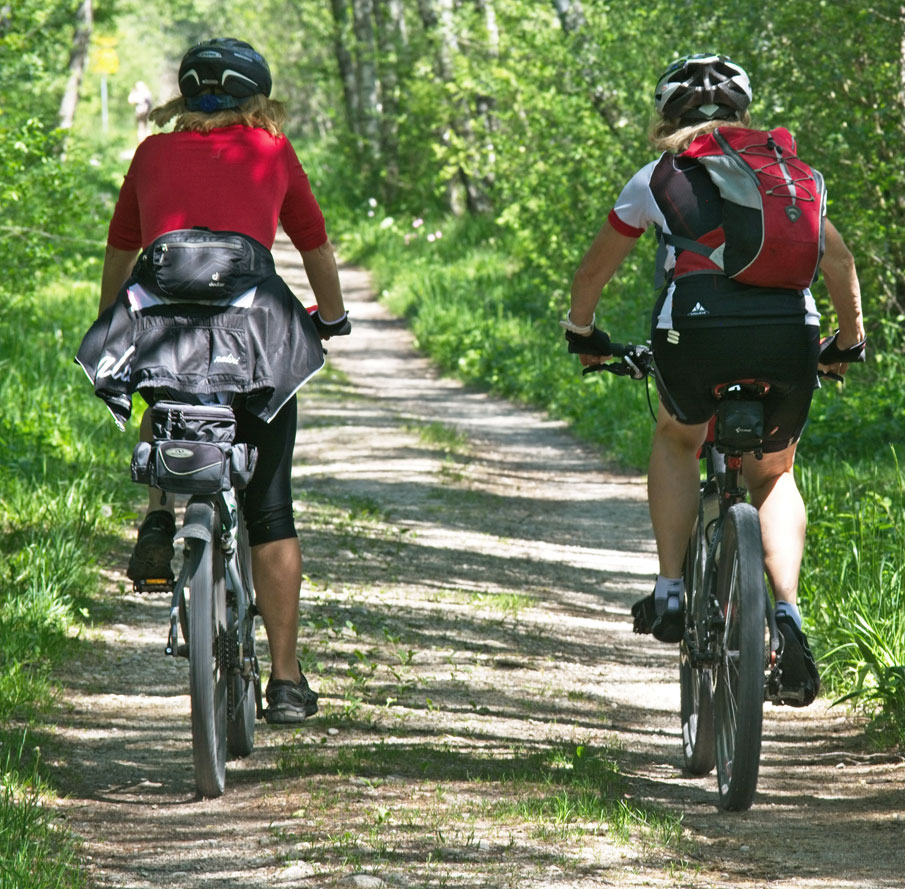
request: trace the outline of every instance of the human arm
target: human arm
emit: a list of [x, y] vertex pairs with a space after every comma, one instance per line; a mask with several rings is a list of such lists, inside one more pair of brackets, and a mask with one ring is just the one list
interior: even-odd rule
[[114, 302], [123, 284], [128, 280], [135, 262], [140, 252], [140, 249], [128, 250], [119, 249], [108, 244], [106, 248], [102, 273], [101, 290], [98, 311], [98, 316]]
[[[568, 318], [576, 327], [585, 327], [593, 323], [596, 309], [603, 289], [635, 246], [638, 238], [621, 234], [607, 220], [579, 265], [574, 277], [571, 292], [571, 304]], [[579, 355], [582, 365], [587, 366], [604, 363], [610, 356], [590, 355]]]
[[[835, 226], [827, 219], [825, 223], [825, 251], [820, 264], [820, 268], [838, 320], [839, 333], [836, 342], [839, 349], [843, 351], [863, 342], [865, 337], [861, 307], [860, 287], [853, 257]], [[845, 364], [823, 366], [832, 373], [844, 374], [847, 367]]]
[[319, 247], [309, 250], [300, 251], [308, 279], [318, 307], [318, 315], [325, 322], [337, 321], [345, 316], [345, 310], [339, 277], [332, 245], [328, 240]]

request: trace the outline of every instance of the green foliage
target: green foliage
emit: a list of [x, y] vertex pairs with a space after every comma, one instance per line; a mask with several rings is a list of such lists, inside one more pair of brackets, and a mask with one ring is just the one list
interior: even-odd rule
[[809, 466], [799, 471], [802, 492], [809, 507], [809, 533], [801, 590], [806, 601], [808, 618], [820, 642], [819, 658], [829, 681], [839, 696], [859, 702], [874, 716], [885, 743], [905, 744], [905, 533], [901, 519], [905, 511], [905, 480], [894, 449], [882, 448], [851, 463], [823, 464], [822, 472]]
[[122, 503], [127, 495], [124, 442], [72, 359], [83, 331], [89, 327], [95, 288], [59, 285], [19, 299], [0, 316], [0, 352], [4, 357], [4, 372], [0, 380], [0, 562], [0, 719], [47, 702], [45, 679], [55, 651], [65, 639], [96, 582], [98, 546], [114, 528], [112, 495]]
[[[6, 748], [5, 758], [0, 764], [0, 889], [81, 889], [90, 885], [78, 860], [76, 845], [70, 837], [61, 830], [52, 811], [43, 805], [42, 794], [46, 791], [39, 772], [40, 749], [27, 750], [28, 733], [22, 733], [14, 742], [15, 746]], [[28, 770], [18, 766], [29, 757], [34, 757]]]

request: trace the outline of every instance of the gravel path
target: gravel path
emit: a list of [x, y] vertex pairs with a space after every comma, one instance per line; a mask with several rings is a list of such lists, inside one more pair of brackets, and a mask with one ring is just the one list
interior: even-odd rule
[[[260, 725], [254, 755], [229, 765], [226, 796], [213, 802], [196, 800], [191, 763], [187, 665], [164, 657], [167, 597], [124, 595], [127, 545], [110, 554], [109, 619], [91, 631], [78, 662], [60, 680], [65, 705], [48, 752], [62, 796], [58, 804], [71, 829], [84, 839], [84, 858], [102, 887], [458, 887], [716, 887], [828, 889], [905, 886], [905, 763], [899, 758], [867, 753], [855, 720], [822, 700], [805, 712], [767, 707], [761, 783], [751, 812], [729, 816], [716, 810], [715, 776], [693, 779], [681, 772], [676, 649], [631, 635], [628, 606], [649, 589], [655, 568], [643, 479], [613, 470], [555, 421], [442, 378], [413, 350], [407, 330], [374, 300], [366, 273], [347, 267], [341, 272], [355, 333], [329, 345], [329, 368], [301, 392], [295, 471], [297, 514], [305, 560], [302, 657], [309, 680], [321, 693], [322, 711], [295, 732]], [[306, 289], [292, 250], [282, 241], [274, 253], [292, 287]]]

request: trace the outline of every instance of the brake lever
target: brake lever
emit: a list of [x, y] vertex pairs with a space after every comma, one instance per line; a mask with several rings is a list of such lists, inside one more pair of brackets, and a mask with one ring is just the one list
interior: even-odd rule
[[[582, 375], [586, 375], [605, 371], [618, 376], [630, 375], [637, 379], [641, 379], [644, 375], [635, 375], [640, 373], [635, 365], [626, 358], [622, 361], [603, 364], [591, 365], [583, 368]], [[626, 362], [628, 362], [632, 365], [629, 367]]]

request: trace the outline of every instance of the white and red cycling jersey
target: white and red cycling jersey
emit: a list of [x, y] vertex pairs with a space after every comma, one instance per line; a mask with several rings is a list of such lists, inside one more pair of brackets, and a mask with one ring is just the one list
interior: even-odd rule
[[[653, 328], [661, 330], [785, 323], [819, 325], [819, 315], [810, 291], [772, 289], [742, 284], [728, 277], [700, 254], [667, 245], [660, 252], [657, 259], [667, 283], [659, 297], [654, 311]], [[664, 152], [659, 158], [640, 169], [623, 189], [608, 217], [609, 224], [618, 232], [628, 237], [639, 238], [652, 224], [665, 232], [699, 241], [720, 228], [722, 216], [722, 199], [706, 170], [697, 162]]]

